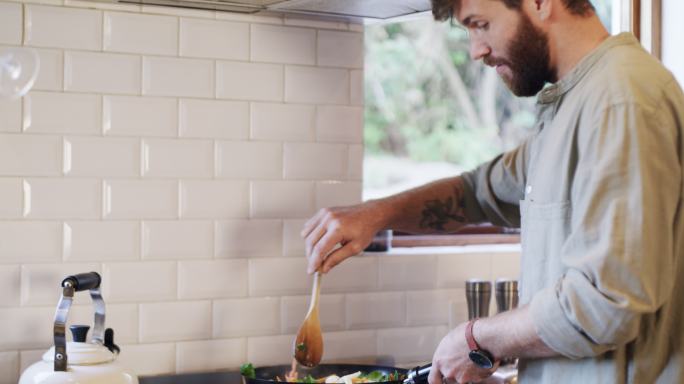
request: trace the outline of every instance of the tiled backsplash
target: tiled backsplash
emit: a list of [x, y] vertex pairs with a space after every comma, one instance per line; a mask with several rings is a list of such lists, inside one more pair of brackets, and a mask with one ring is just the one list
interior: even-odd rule
[[[114, 328], [123, 351], [121, 359], [143, 375], [234, 368], [247, 360], [259, 365], [288, 362], [294, 336], [306, 309], [310, 285], [299, 231], [305, 219], [320, 207], [358, 202], [361, 197], [363, 117], [363, 27], [339, 22], [63, 0], [38, 0], [29, 3], [0, 1], [0, 46], [35, 46], [41, 58], [41, 73], [33, 90], [20, 101], [0, 101], [0, 292], [0, 383], [15, 383], [21, 370], [36, 360], [51, 343], [51, 326], [62, 276], [90, 270], [102, 273], [108, 325]], [[378, 355], [394, 356], [398, 363], [428, 359], [449, 325], [465, 319], [463, 280], [470, 277], [494, 278], [518, 273], [516, 247], [497, 252], [434, 253], [427, 251], [406, 255], [367, 255], [351, 259], [323, 278], [322, 315], [327, 360], [355, 359]], [[92, 312], [87, 294], [79, 294], [71, 314], [71, 322], [91, 323]]]

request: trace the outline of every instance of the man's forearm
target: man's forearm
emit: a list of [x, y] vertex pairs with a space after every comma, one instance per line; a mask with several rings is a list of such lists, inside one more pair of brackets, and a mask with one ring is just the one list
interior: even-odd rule
[[520, 358], [540, 358], [558, 356], [559, 354], [548, 347], [539, 337], [535, 329], [528, 306], [524, 306], [517, 309], [501, 313], [495, 316], [481, 319], [476, 322], [473, 329], [473, 335], [480, 347], [490, 352], [495, 358], [500, 359], [509, 357]]
[[448, 233], [453, 232], [468, 222], [465, 214], [464, 183], [460, 176], [437, 181], [405, 192], [372, 202], [383, 207], [382, 211], [387, 215], [384, 219], [385, 228], [412, 233]]

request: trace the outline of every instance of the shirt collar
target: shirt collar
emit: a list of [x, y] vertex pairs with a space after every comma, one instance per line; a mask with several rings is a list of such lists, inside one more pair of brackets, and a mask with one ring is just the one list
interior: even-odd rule
[[556, 102], [562, 96], [575, 86], [591, 69], [596, 63], [607, 51], [616, 46], [632, 44], [639, 44], [638, 40], [630, 32], [625, 32], [606, 39], [597, 47], [588, 54], [567, 74], [562, 79], [555, 83], [549, 85], [537, 94], [537, 104], [547, 104]]

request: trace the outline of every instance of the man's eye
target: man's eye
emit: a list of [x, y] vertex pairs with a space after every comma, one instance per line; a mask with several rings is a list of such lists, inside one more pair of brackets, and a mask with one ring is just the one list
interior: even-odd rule
[[489, 23], [485, 21], [478, 21], [474, 23], [474, 28], [480, 30], [487, 30], [489, 26]]

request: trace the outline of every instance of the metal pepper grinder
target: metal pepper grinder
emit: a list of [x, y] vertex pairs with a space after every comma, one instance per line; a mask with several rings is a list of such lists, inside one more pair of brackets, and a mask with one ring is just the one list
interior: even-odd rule
[[489, 313], [492, 286], [491, 282], [479, 279], [470, 279], [466, 281], [466, 295], [468, 310], [468, 319], [471, 320], [477, 318], [487, 317]]
[[[518, 288], [518, 281], [513, 279], [497, 279], [495, 283], [495, 292], [497, 307], [497, 313], [503, 312], [517, 308], [519, 299]], [[517, 359], [513, 358], [505, 358], [501, 360], [501, 365], [497, 372], [508, 380], [503, 382], [510, 382], [517, 381]]]

